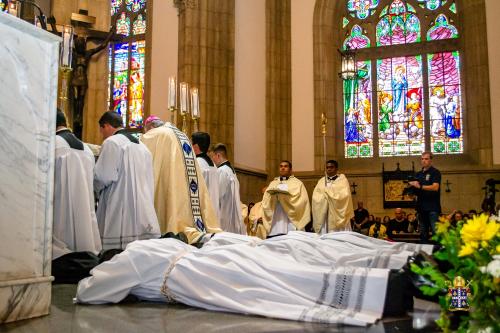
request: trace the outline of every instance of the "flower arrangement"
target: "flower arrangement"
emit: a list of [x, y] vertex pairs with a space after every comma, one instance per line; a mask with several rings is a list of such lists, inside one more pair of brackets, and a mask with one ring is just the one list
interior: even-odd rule
[[[456, 329], [459, 332], [500, 332], [500, 262], [500, 218], [483, 214], [466, 221], [459, 221], [456, 226], [452, 226], [449, 220], [441, 219], [436, 226], [436, 232], [433, 240], [442, 245], [441, 249], [432, 255], [440, 265], [433, 264], [430, 259], [419, 264], [411, 263], [411, 270], [431, 281], [432, 284], [419, 287], [424, 295], [431, 296], [439, 295], [439, 301], [441, 308], [441, 314], [437, 323], [446, 333]], [[454, 313], [457, 297], [453, 297], [457, 289], [457, 280], [459, 288], [467, 293], [468, 297], [457, 298], [462, 300], [457, 309], [462, 311]], [[457, 327], [452, 327], [450, 319], [460, 313]], [[455, 286], [450, 282], [455, 281]]]

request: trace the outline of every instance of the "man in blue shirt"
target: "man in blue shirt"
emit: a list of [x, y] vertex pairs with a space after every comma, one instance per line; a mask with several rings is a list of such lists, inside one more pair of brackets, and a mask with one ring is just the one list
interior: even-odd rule
[[415, 192], [417, 196], [417, 211], [419, 216], [420, 226], [420, 235], [422, 243], [428, 243], [429, 239], [429, 228], [434, 234], [435, 228], [435, 224], [439, 217], [441, 210], [440, 197], [441, 172], [432, 166], [432, 161], [433, 155], [429, 152], [424, 152], [421, 156], [421, 160], [422, 170], [416, 174], [416, 181], [410, 181], [409, 184], [415, 188]]

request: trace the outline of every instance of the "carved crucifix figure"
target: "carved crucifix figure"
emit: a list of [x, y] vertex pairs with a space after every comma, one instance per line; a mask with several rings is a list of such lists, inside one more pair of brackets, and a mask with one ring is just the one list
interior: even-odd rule
[[83, 113], [85, 97], [88, 86], [87, 72], [89, 63], [92, 57], [106, 47], [111, 40], [115, 33], [115, 25], [113, 25], [104, 40], [96, 47], [91, 49], [87, 49], [88, 36], [78, 36], [74, 38], [73, 67], [73, 76], [71, 82], [71, 86], [73, 105], [73, 128], [75, 135], [81, 139], [82, 135], [83, 121]]

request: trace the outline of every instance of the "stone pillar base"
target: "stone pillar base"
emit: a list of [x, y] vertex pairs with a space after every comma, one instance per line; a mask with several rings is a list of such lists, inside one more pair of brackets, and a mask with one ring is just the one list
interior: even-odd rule
[[54, 278], [50, 276], [48, 277], [41, 277], [17, 280], [0, 281], [0, 324], [4, 323], [46, 315], [49, 313], [51, 301], [51, 284]]

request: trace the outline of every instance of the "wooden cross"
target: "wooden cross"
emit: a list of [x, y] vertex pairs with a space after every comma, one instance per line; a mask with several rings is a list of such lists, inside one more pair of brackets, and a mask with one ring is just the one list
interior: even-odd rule
[[356, 195], [356, 188], [358, 185], [353, 181], [350, 186], [352, 189], [351, 193], [352, 195]]
[[451, 193], [451, 190], [449, 186], [453, 183], [448, 182], [450, 181], [449, 180], [445, 180], [447, 181], [444, 183], [446, 186], [445, 192], [449, 193], [450, 191]]

